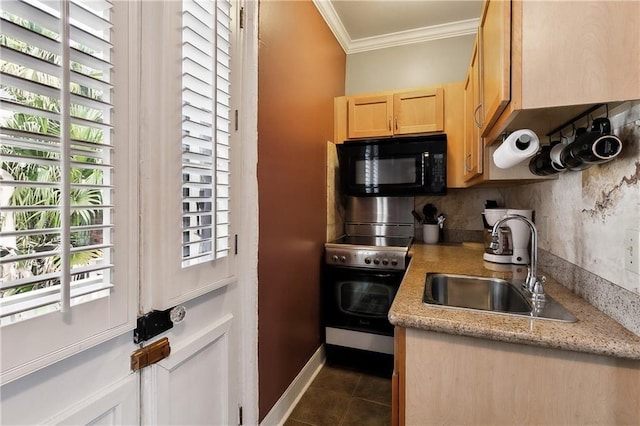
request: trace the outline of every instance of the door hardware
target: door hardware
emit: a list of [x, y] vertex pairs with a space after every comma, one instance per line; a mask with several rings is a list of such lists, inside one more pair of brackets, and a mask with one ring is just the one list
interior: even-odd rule
[[154, 342], [149, 345], [134, 352], [131, 356], [131, 371], [137, 371], [149, 365], [156, 363], [170, 355], [171, 349], [168, 338], [165, 337], [155, 342]]

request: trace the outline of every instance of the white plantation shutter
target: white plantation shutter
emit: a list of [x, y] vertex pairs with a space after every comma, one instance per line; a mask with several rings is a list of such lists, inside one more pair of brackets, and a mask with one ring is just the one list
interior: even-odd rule
[[230, 1], [183, 0], [182, 37], [182, 112], [183, 116], [182, 159], [182, 213], [183, 236], [182, 241], [182, 266], [186, 267], [227, 256], [229, 251], [229, 207], [230, 113], [230, 68], [231, 34]]
[[71, 305], [108, 295], [112, 286], [113, 174], [111, 56], [111, 1], [21, 1], [13, 0], [1, 2], [2, 18], [1, 69], [0, 73], [2, 174], [2, 228], [0, 236], [2, 255], [2, 280], [0, 284], [0, 307], [4, 323], [59, 309], [68, 310]]

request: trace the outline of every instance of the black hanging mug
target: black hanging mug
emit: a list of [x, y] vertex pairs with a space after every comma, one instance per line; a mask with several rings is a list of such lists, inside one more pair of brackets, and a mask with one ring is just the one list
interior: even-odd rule
[[542, 146], [541, 151], [530, 160], [529, 165], [529, 170], [534, 174], [538, 176], [546, 176], [554, 174], [561, 172], [555, 167], [550, 155], [551, 151], [554, 146], [561, 142], [557, 142], [550, 145]]
[[611, 160], [617, 156], [622, 151], [622, 142], [615, 135], [611, 135], [611, 126], [608, 118], [597, 118], [593, 123], [591, 131], [577, 135], [574, 141], [565, 147], [560, 156], [562, 164], [571, 170], [582, 170], [587, 168], [594, 164], [600, 164]]

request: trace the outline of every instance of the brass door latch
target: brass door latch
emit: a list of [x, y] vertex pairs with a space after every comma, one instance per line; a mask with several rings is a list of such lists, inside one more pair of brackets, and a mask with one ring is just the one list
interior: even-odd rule
[[168, 338], [165, 337], [157, 341], [132, 353], [131, 358], [131, 370], [136, 371], [155, 363], [169, 356], [171, 351], [171, 349]]

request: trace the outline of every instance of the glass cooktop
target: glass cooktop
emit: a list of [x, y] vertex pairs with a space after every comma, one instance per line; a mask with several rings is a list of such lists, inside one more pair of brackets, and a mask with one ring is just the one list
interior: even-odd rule
[[400, 237], [378, 236], [361, 236], [345, 235], [336, 240], [332, 241], [330, 244], [352, 245], [359, 246], [384, 247], [397, 247], [408, 248], [412, 241], [412, 237]]

